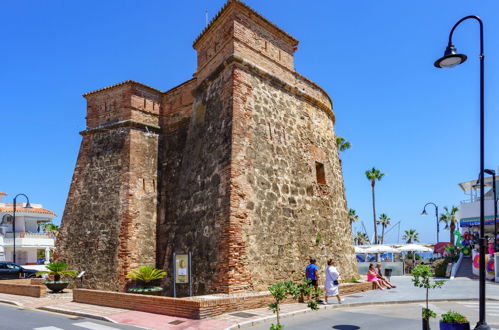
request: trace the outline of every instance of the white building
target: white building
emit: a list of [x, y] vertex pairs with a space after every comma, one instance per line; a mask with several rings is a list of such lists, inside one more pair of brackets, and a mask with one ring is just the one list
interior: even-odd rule
[[[459, 186], [463, 191], [467, 197], [465, 200], [461, 201], [457, 217], [459, 220], [459, 224], [462, 229], [466, 231], [476, 232], [480, 223], [480, 186], [476, 179], [460, 183]], [[498, 219], [494, 219], [494, 210], [493, 181], [493, 177], [489, 176], [485, 176], [484, 183], [485, 188], [484, 195], [485, 219], [485, 227], [486, 235], [494, 238], [494, 220], [497, 221]], [[499, 189], [499, 177], [496, 176], [496, 189]], [[499, 229], [499, 221], [497, 225]]]
[[[15, 234], [15, 240], [16, 262], [21, 265], [33, 265], [37, 264], [37, 254], [39, 250], [43, 251], [45, 264], [49, 262], [50, 250], [54, 249], [54, 235], [51, 233], [44, 233], [42, 229], [43, 224], [51, 222], [57, 215], [53, 212], [43, 208], [41, 204], [31, 204], [31, 208], [25, 208], [26, 203], [16, 203]], [[5, 203], [1, 200], [7, 194], [0, 192], [0, 261], [13, 261], [13, 250], [14, 246], [13, 229], [13, 203]]]

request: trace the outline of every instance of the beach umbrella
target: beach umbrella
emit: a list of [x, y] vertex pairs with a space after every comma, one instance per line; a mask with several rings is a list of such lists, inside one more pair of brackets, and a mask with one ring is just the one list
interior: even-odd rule
[[407, 244], [402, 246], [397, 248], [401, 252], [432, 252], [433, 250], [434, 249], [418, 244]]
[[365, 253], [400, 253], [400, 250], [396, 248], [386, 245], [373, 245], [375, 246], [371, 246], [363, 251], [365, 251]]

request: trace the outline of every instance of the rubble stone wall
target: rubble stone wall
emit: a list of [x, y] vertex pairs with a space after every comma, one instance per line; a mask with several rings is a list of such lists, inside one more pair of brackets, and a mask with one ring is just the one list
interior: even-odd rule
[[[176, 125], [164, 134], [160, 151], [161, 201], [159, 207], [159, 215], [158, 232], [160, 265], [169, 274], [162, 283], [170, 291], [172, 268], [171, 259], [173, 253], [183, 253], [192, 252], [193, 256], [192, 264], [194, 277], [193, 290], [195, 294], [206, 293], [227, 292], [226, 276], [227, 270], [226, 235], [229, 204], [229, 178], [231, 143], [231, 77], [229, 70], [221, 73], [196, 93], [191, 115], [189, 121], [183, 120], [181, 125]], [[187, 285], [178, 285], [177, 292], [179, 296], [187, 295]]]
[[[343, 179], [335, 139], [333, 122], [327, 112], [273, 83], [244, 66], [237, 66], [234, 76], [234, 124], [232, 165], [233, 181], [233, 204], [231, 221], [237, 221], [241, 229], [241, 245], [244, 252], [241, 266], [243, 278], [250, 278], [252, 289], [263, 290], [270, 284], [289, 279], [300, 280], [304, 275], [304, 269], [310, 257], [317, 257], [320, 268], [325, 267], [328, 257], [336, 260], [344, 278], [349, 278], [357, 272], [351, 239], [351, 231], [343, 190]], [[326, 183], [320, 183], [316, 172], [317, 163], [322, 164], [325, 174]]]

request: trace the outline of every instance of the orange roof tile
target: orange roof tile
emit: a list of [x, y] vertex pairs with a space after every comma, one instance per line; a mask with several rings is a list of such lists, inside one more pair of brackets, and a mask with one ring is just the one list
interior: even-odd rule
[[[28, 208], [16, 206], [16, 212], [36, 213], [49, 214], [56, 216], [56, 214], [52, 211], [42, 208]], [[13, 212], [13, 207], [9, 206], [10, 207], [0, 207], [0, 212]]]

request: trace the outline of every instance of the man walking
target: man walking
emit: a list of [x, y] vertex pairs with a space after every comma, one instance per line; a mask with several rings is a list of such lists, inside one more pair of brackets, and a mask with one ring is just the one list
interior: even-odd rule
[[310, 262], [308, 266], [306, 268], [306, 279], [310, 280], [311, 282], [311, 286], [315, 287], [316, 290], [318, 287], [318, 267], [316, 264], [316, 259], [314, 258], [310, 258], [309, 262]]

